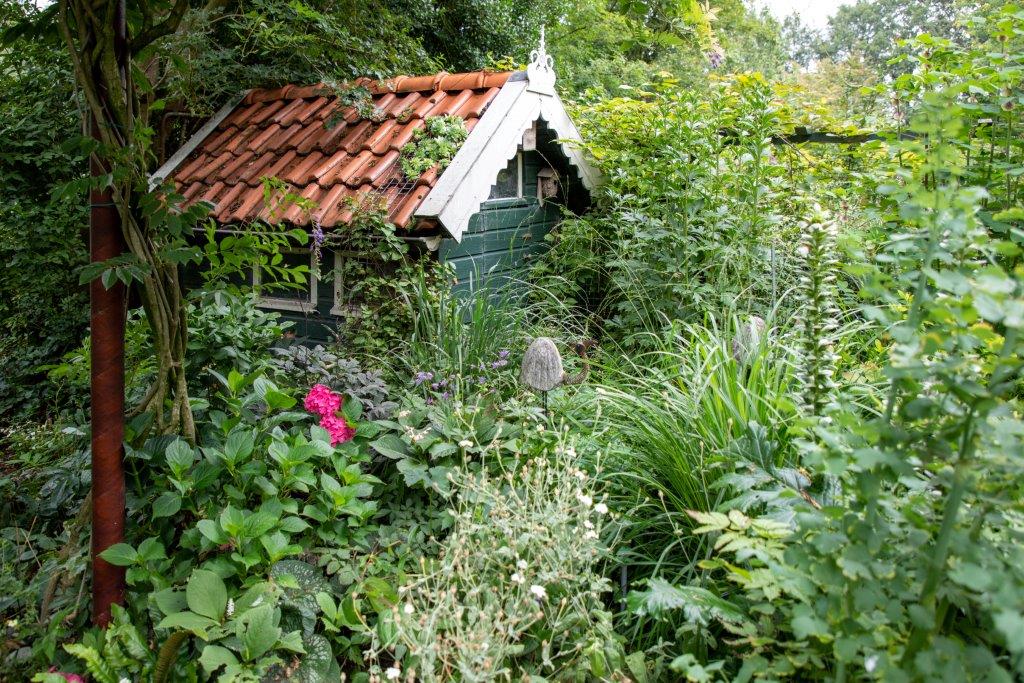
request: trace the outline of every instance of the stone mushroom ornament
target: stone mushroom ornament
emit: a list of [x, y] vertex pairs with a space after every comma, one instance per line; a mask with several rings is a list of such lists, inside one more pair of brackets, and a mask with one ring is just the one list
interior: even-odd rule
[[586, 353], [597, 344], [589, 339], [575, 344], [575, 351], [583, 361], [582, 369], [574, 375], [568, 375], [564, 370], [561, 356], [553, 340], [546, 337], [538, 337], [530, 345], [524, 354], [520, 374], [520, 382], [533, 390], [543, 392], [546, 406], [547, 400], [547, 392], [561, 385], [581, 384], [589, 374], [589, 363]]

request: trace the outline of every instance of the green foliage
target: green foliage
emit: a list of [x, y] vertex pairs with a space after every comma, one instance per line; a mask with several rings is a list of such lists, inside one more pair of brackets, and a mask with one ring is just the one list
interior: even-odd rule
[[[701, 563], [704, 581], [725, 581], [720, 594], [746, 614], [742, 622], [720, 621], [740, 649], [738, 657], [711, 656], [687, 665], [714, 664], [722, 678], [792, 679], [1010, 680], [1021, 675], [1023, 658], [1018, 630], [1024, 607], [1024, 585], [1018, 539], [1022, 532], [1019, 402], [1021, 300], [1020, 243], [987, 209], [1012, 201], [1014, 187], [1003, 178], [987, 188], [973, 183], [993, 180], [969, 161], [976, 134], [968, 124], [977, 109], [997, 109], [1006, 93], [994, 85], [1015, 77], [1016, 69], [972, 70], [987, 48], [964, 53], [925, 37], [921, 45], [940, 61], [922, 57], [932, 68], [896, 81], [902, 98], [913, 88], [915, 113], [908, 123], [916, 138], [890, 143], [891, 165], [879, 172], [877, 201], [888, 231], [881, 243], [869, 245], [873, 258], [848, 264], [846, 269], [864, 281], [862, 313], [877, 339], [891, 345], [878, 373], [881, 386], [864, 394], [864, 385], [840, 387], [831, 403], [815, 408], [819, 422], [799, 444], [801, 464], [826, 480], [836, 477], [836, 489], [802, 489], [789, 522], [779, 516], [781, 480], [732, 478], [730, 486], [738, 496], [715, 514], [693, 514], [702, 526], [694, 531], [714, 537], [716, 557]], [[1005, 9], [998, 22], [1008, 54], [1024, 18], [1018, 8]], [[977, 94], [976, 103], [960, 97], [966, 88]], [[743, 499], [748, 515], [732, 509]]]
[[441, 174], [461, 147], [468, 134], [462, 117], [451, 115], [429, 116], [425, 119], [425, 125], [414, 132], [413, 139], [402, 148], [400, 164], [405, 177], [413, 181], [429, 169], [436, 169], [437, 174]]
[[592, 215], [566, 221], [547, 238], [554, 242], [537, 274], [541, 282], [606, 317], [605, 330], [628, 344], [642, 343], [649, 337], [638, 333], [659, 331], [668, 319], [699, 320], [707, 312], [718, 314], [728, 309], [766, 314], [793, 279], [794, 265], [783, 245], [792, 239], [792, 228], [784, 219], [794, 191], [801, 181], [769, 141], [781, 126], [781, 111], [768, 84], [758, 77], [738, 77], [731, 83], [719, 83], [709, 95], [682, 91], [669, 81], [644, 98], [617, 98], [580, 111], [588, 149], [609, 178], [598, 211]]
[[397, 404], [390, 399], [390, 390], [380, 370], [362, 370], [360, 363], [356, 360], [342, 356], [336, 347], [326, 348], [320, 345], [310, 347], [296, 344], [291, 346], [271, 349], [273, 356], [270, 363], [279, 380], [295, 387], [308, 387], [317, 384], [323, 384], [338, 392], [357, 399], [362, 406], [366, 419], [377, 420], [390, 417]]
[[452, 476], [461, 501], [453, 514], [455, 523], [436, 560], [423, 563], [402, 590], [401, 602], [393, 611], [390, 639], [382, 636], [379, 647], [395, 656], [394, 668], [413, 669], [422, 680], [492, 680], [497, 677], [541, 676], [558, 680], [590, 676], [601, 680], [626, 670], [624, 654], [600, 598], [611, 586], [595, 569], [605, 550], [600, 540], [605, 531], [607, 507], [594, 508], [599, 495], [589, 474], [576, 468], [569, 453], [572, 445], [554, 436], [524, 441], [508, 470], [493, 475], [460, 473]]
[[[67, 198], [51, 201], [51, 193], [64, 182], [85, 173], [86, 153], [71, 141], [77, 130], [76, 99], [70, 76], [70, 66], [58, 48], [46, 42], [24, 38], [0, 50], [0, 263], [0, 374], [0, 414], [6, 421], [51, 415], [65, 405], [44, 380], [40, 367], [55, 362], [79, 343], [86, 329], [87, 293], [77, 282], [77, 270], [86, 260], [87, 244], [81, 231], [86, 224], [85, 205]], [[8, 0], [0, 4], [0, 32], [19, 21], [39, 15], [34, 5]]]

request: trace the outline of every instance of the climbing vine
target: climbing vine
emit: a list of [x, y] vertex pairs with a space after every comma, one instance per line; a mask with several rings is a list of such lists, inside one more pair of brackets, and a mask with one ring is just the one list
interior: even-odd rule
[[343, 255], [337, 270], [330, 265], [330, 274], [324, 278], [340, 285], [341, 295], [337, 303], [339, 314], [345, 321], [340, 327], [345, 342], [356, 354], [373, 355], [392, 349], [409, 334], [412, 324], [412, 288], [426, 283], [428, 291], [437, 291], [444, 283], [443, 267], [424, 250], [414, 254], [408, 242], [396, 235], [394, 225], [388, 221], [386, 203], [383, 197], [372, 193], [348, 200], [353, 216], [351, 223], [343, 232], [324, 235], [319, 239], [319, 243]]

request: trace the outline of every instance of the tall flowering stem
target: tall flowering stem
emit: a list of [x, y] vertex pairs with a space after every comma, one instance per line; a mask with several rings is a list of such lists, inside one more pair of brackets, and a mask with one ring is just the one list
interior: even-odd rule
[[828, 404], [835, 389], [834, 370], [838, 357], [834, 350], [839, 311], [836, 305], [835, 271], [838, 265], [835, 255], [835, 224], [827, 213], [816, 205], [811, 208], [807, 219], [801, 226], [801, 243], [796, 253], [802, 261], [802, 271], [797, 290], [801, 305], [800, 327], [802, 331], [803, 361], [798, 377], [802, 387], [805, 410], [811, 415], [820, 416]]

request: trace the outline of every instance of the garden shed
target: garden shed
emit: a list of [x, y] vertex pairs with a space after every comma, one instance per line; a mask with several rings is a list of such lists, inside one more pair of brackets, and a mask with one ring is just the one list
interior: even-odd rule
[[[384, 81], [361, 79], [344, 89], [323, 84], [248, 91], [225, 106], [154, 174], [153, 183], [172, 181], [187, 203], [208, 202], [219, 228], [226, 231], [258, 221], [277, 221], [329, 235], [352, 228], [357, 208], [371, 198], [415, 253], [426, 253], [454, 268], [457, 290], [469, 291], [485, 283], [508, 281], [522, 272], [545, 246], [544, 238], [568, 209], [575, 212], [585, 209], [600, 178], [575, 143], [580, 137], [554, 88], [555, 73], [542, 43], [525, 71], [401, 76]], [[322, 280], [312, 277], [306, 290], [271, 293], [260, 301], [295, 323], [299, 337], [325, 339], [343, 312], [347, 284], [342, 274], [345, 259], [368, 258], [372, 255], [325, 248], [317, 256]], [[422, 138], [434, 117], [458, 118], [465, 127], [464, 137], [445, 167], [432, 166], [412, 177], [402, 163], [411, 143]], [[301, 199], [277, 213], [266, 200], [268, 178]], [[313, 250], [306, 249], [285, 255], [295, 265], [314, 259]], [[253, 274], [254, 284], [260, 284], [259, 272]]]

